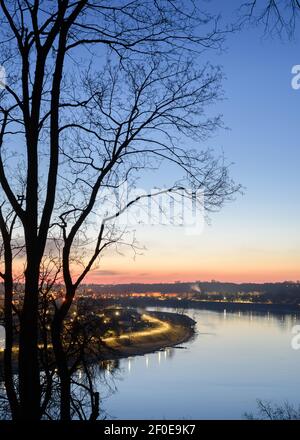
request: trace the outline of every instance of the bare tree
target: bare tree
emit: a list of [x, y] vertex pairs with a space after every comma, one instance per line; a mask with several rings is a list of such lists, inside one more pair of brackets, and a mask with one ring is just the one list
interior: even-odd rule
[[[51, 398], [53, 386], [53, 375], [47, 357], [49, 334], [42, 329], [49, 325], [59, 381], [60, 419], [71, 419], [71, 372], [63, 336], [72, 303], [79, 286], [107, 246], [124, 242], [124, 230], [116, 227], [113, 221], [141, 200], [139, 196], [128, 200], [125, 204], [116, 204], [100, 215], [107, 189], [118, 189], [123, 182], [131, 182], [147, 168], [156, 167], [163, 161], [177, 166], [182, 172], [182, 180], [167, 189], [170, 194], [188, 189], [205, 191], [205, 209], [218, 210], [239, 188], [229, 179], [228, 168], [223, 158], [216, 158], [211, 151], [187, 148], [187, 142], [204, 141], [221, 123], [220, 117], [207, 117], [205, 109], [220, 97], [222, 75], [219, 69], [204, 62], [197, 66], [195, 53], [203, 57], [207, 50], [219, 48], [225, 35], [218, 28], [218, 20], [201, 11], [195, 3], [164, 0], [152, 1], [94, 1], [0, 0], [1, 16], [0, 63], [6, 68], [7, 82], [1, 93], [0, 173], [1, 205], [0, 226], [4, 249], [3, 272], [5, 291], [5, 387], [13, 419], [37, 420], [42, 417]], [[64, 286], [62, 301], [44, 301], [59, 278]], [[13, 344], [18, 348], [18, 383], [15, 387], [12, 371]], [[18, 321], [18, 338], [14, 338], [14, 312]], [[51, 323], [46, 313], [50, 303], [53, 310]], [[95, 403], [92, 414], [98, 415]], [[15, 279], [21, 289], [18, 293]]]
[[281, 405], [276, 405], [271, 402], [258, 399], [257, 402], [257, 409], [258, 414], [250, 414], [246, 413], [245, 417], [250, 420], [300, 420], [300, 408], [294, 406], [287, 402], [285, 402]]
[[243, 3], [240, 9], [240, 16], [241, 22], [249, 22], [256, 24], [263, 25], [266, 34], [277, 35], [281, 36], [285, 33], [290, 39], [294, 35], [300, 11], [300, 2], [297, 0], [267, 0], [261, 1], [254, 0]]

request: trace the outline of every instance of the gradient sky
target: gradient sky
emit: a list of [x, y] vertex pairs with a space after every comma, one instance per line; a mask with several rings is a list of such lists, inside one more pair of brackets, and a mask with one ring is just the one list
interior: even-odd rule
[[[300, 64], [300, 38], [296, 36], [295, 41], [284, 41], [274, 38], [263, 38], [263, 28], [245, 28], [240, 32], [230, 35], [227, 40], [225, 53], [216, 55], [213, 61], [222, 65], [227, 78], [224, 84], [226, 100], [218, 104], [215, 110], [224, 114], [224, 122], [231, 130], [221, 130], [205, 144], [224, 152], [229, 161], [233, 161], [232, 176], [245, 187], [245, 194], [211, 217], [211, 224], [206, 226], [200, 236], [186, 236], [182, 229], [156, 226], [150, 227], [141, 226], [137, 231], [137, 239], [148, 249], [134, 259], [131, 252], [124, 252], [123, 256], [110, 252], [102, 261], [101, 266], [90, 275], [87, 281], [102, 283], [174, 281], [179, 280], [208, 280], [213, 279], [238, 282], [249, 281], [261, 282], [265, 281], [300, 280], [300, 197], [300, 150], [299, 146], [300, 128], [300, 92], [291, 88], [291, 70], [293, 65]], [[224, 20], [233, 13], [238, 1], [225, 1], [227, 9]], [[217, 10], [223, 2], [214, 1], [208, 4]], [[155, 184], [163, 184], [165, 176], [156, 176]], [[172, 178], [172, 169], [167, 177]]]

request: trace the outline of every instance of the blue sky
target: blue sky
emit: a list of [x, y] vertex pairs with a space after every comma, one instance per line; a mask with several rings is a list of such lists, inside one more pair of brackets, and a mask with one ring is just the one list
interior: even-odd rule
[[[119, 270], [124, 264], [124, 260], [108, 258], [103, 266], [111, 267], [111, 262], [119, 272], [118, 281], [141, 280], [214, 279], [238, 281], [262, 281], [292, 279], [300, 279], [300, 236], [299, 229], [300, 207], [299, 201], [300, 183], [300, 150], [299, 146], [300, 92], [291, 88], [292, 66], [300, 63], [300, 38], [296, 36], [293, 41], [263, 36], [263, 28], [249, 26], [238, 32], [228, 35], [225, 52], [213, 55], [213, 62], [222, 65], [227, 78], [224, 83], [225, 100], [215, 106], [215, 111], [223, 113], [225, 124], [230, 130], [221, 130], [205, 143], [219, 151], [223, 151], [230, 162], [234, 162], [232, 176], [245, 187], [245, 194], [211, 217], [211, 223], [199, 237], [187, 237], [178, 230], [168, 230], [158, 227], [149, 231], [144, 227], [137, 231], [138, 239], [147, 246], [148, 251], [134, 261], [126, 262], [126, 271]], [[226, 22], [234, 19], [234, 11], [239, 2], [235, 0], [230, 2], [211, 1], [206, 4], [216, 10], [225, 2], [227, 9], [223, 18]], [[154, 268], [159, 258], [159, 271]]]

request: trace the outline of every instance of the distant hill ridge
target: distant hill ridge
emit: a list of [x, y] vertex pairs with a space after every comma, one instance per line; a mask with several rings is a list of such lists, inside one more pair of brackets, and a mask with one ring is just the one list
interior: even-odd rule
[[208, 282], [196, 281], [194, 282], [157, 283], [140, 283], [118, 284], [87, 284], [82, 286], [82, 289], [90, 289], [97, 293], [114, 293], [118, 294], [123, 293], [145, 293], [150, 292], [173, 293], [186, 293], [190, 292], [209, 293], [232, 294], [257, 292], [261, 294], [265, 293], [267, 294], [280, 295], [288, 293], [300, 293], [300, 282], [295, 282], [289, 281], [270, 283], [237, 283], [213, 281]]

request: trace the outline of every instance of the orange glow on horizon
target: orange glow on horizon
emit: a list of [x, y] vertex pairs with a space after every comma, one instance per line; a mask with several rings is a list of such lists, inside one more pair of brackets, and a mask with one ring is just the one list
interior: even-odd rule
[[173, 283], [178, 281], [182, 282], [205, 281], [209, 281], [214, 280], [222, 282], [245, 283], [260, 283], [277, 282], [292, 281], [297, 282], [300, 278], [300, 273], [293, 271], [264, 271], [253, 273], [250, 272], [246, 273], [228, 272], [214, 271], [204, 272], [198, 271], [200, 272], [176, 273], [178, 274], [157, 272], [145, 274], [136, 273], [132, 272], [127, 274], [120, 274], [112, 276], [108, 275], [94, 276], [92, 272], [88, 276], [84, 283], [105, 284], [148, 283]]
[[[187, 282], [216, 280], [222, 282], [249, 283], [296, 281], [300, 280], [300, 267], [298, 254], [279, 253], [251, 254], [244, 252], [237, 253], [233, 251], [227, 253], [221, 250], [217, 253], [207, 252], [197, 254], [195, 249], [189, 248], [186, 252], [165, 254], [157, 255], [155, 251], [138, 257], [134, 260], [129, 256], [110, 255], [103, 259], [97, 267], [90, 271], [82, 283], [106, 284], [147, 283], [172, 283], [178, 281]], [[19, 260], [15, 266], [15, 273], [22, 273], [24, 269], [24, 260]], [[82, 269], [82, 268], [77, 273], [73, 272], [74, 281]]]

